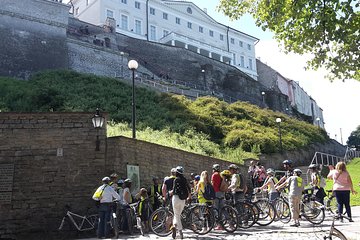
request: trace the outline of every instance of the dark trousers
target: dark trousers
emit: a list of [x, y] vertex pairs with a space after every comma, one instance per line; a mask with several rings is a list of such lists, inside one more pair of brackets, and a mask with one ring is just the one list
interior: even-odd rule
[[97, 233], [98, 237], [106, 237], [109, 235], [110, 231], [110, 226], [109, 224], [111, 211], [112, 209], [112, 204], [108, 203], [101, 203], [99, 209], [99, 224]]
[[351, 214], [350, 199], [350, 190], [347, 190], [341, 191], [336, 190], [334, 191], [335, 195], [338, 205], [338, 212], [340, 216], [343, 212], [343, 206], [345, 206], [346, 212], [348, 217], [351, 218]]

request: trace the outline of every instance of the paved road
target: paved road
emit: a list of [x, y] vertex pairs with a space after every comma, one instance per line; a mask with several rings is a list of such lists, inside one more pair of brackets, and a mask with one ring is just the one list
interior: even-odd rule
[[[330, 217], [326, 217], [325, 221], [319, 226], [315, 226], [305, 221], [301, 221], [301, 226], [297, 228], [295, 227], [290, 227], [286, 224], [275, 222], [268, 226], [264, 227], [254, 226], [245, 231], [238, 231], [233, 234], [229, 234], [223, 231], [213, 231], [206, 235], [202, 236], [197, 235], [187, 229], [184, 233], [184, 239], [189, 239], [220, 240], [224, 239], [229, 240], [289, 240], [301, 239], [314, 240], [324, 239], [330, 228], [332, 220]], [[350, 240], [360, 240], [360, 206], [356, 207], [352, 207], [353, 217], [354, 223], [349, 223], [345, 219], [343, 223], [336, 221], [335, 226]], [[144, 236], [127, 236], [123, 235], [118, 238], [121, 239], [168, 239], [172, 239], [171, 236], [167, 237], [159, 237], [153, 234], [149, 234]], [[87, 238], [90, 240], [95, 238]]]

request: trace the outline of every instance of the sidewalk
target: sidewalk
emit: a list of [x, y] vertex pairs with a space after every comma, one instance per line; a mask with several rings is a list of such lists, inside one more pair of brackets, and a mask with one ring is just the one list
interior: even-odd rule
[[[328, 233], [333, 219], [329, 216], [325, 216], [325, 221], [319, 226], [315, 226], [306, 221], [301, 221], [301, 227], [289, 227], [289, 224], [285, 224], [277, 222], [272, 223], [268, 226], [262, 227], [255, 224], [254, 226], [249, 229], [243, 230], [239, 230], [232, 234], [227, 233], [223, 231], [212, 231], [206, 235], [200, 236], [189, 230], [184, 231], [184, 239], [189, 239], [220, 240], [224, 239], [229, 240], [295, 240], [299, 239], [314, 240], [323, 240]], [[342, 232], [346, 236], [348, 240], [360, 240], [360, 206], [352, 207], [352, 214], [354, 222], [350, 223], [346, 220], [342, 223], [336, 220], [335, 224], [336, 228]], [[119, 239], [163, 239], [165, 240], [172, 239], [171, 236], [165, 237], [159, 237], [154, 234], [148, 234], [144, 236], [137, 235], [131, 236], [120, 235]], [[87, 238], [90, 240], [94, 240], [98, 238]]]

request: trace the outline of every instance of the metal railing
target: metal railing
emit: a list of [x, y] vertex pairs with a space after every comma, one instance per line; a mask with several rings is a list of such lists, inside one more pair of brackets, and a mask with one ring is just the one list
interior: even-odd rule
[[333, 165], [334, 167], [338, 162], [343, 161], [344, 161], [344, 158], [342, 157], [337, 156], [329, 154], [318, 152], [317, 151], [314, 155], [313, 160], [312, 158], [311, 164], [315, 164], [325, 166]]
[[354, 158], [359, 158], [360, 156], [360, 151], [358, 151], [354, 149], [347, 147], [344, 157], [344, 160], [347, 162], [351, 161]]

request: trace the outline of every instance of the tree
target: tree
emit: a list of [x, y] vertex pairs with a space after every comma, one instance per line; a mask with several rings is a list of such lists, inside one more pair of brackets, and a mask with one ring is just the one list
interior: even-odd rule
[[327, 76], [331, 81], [337, 79], [355, 79], [360, 81], [360, 52], [359, 48], [360, 44], [360, 16], [359, 12], [360, 4], [359, 0], [221, 0], [218, 9], [232, 19], [239, 19], [243, 14], [248, 13], [255, 19], [256, 25], [260, 27], [264, 30], [269, 30], [274, 33], [275, 38], [286, 52], [293, 52], [298, 54], [311, 53], [313, 58], [307, 62], [307, 68], [311, 68], [315, 70], [321, 67], [325, 67], [329, 73]]
[[356, 129], [356, 130], [351, 133], [347, 141], [347, 145], [351, 147], [354, 147], [358, 150], [360, 150], [360, 124]]

